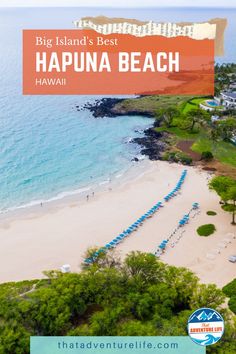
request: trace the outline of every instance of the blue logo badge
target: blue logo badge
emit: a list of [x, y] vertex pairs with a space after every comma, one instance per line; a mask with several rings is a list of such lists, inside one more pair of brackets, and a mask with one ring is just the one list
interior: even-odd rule
[[224, 320], [222, 316], [216, 311], [210, 308], [202, 308], [197, 310], [189, 317], [188, 324], [188, 333], [191, 339], [196, 343], [203, 346], [212, 345], [220, 340], [224, 332]]

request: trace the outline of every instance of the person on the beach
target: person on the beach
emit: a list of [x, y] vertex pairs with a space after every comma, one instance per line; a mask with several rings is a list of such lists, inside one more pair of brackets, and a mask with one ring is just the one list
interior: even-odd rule
[[41, 202], [40, 204], [42, 208], [43, 204], [43, 203]]
[[89, 195], [86, 196], [87, 202], [89, 199]]

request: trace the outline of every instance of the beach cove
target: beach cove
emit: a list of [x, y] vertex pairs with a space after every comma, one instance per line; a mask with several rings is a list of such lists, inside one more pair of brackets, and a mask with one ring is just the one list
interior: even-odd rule
[[[0, 231], [1, 245], [0, 268], [1, 266], [0, 282], [39, 278], [43, 277], [42, 270], [58, 269], [64, 264], [70, 264], [72, 271], [78, 272], [85, 255], [87, 248], [95, 246], [101, 247], [112, 239], [174, 188], [184, 170], [183, 166], [160, 161], [156, 162], [144, 161], [146, 171], [112, 188], [109, 184], [100, 192], [86, 200], [78, 202], [74, 195], [72, 200], [67, 199], [63, 205], [51, 208], [43, 207], [40, 211], [27, 209], [20, 213], [12, 219], [2, 218]], [[188, 212], [194, 202], [198, 202], [200, 206], [200, 213], [190, 220], [184, 228], [185, 232], [182, 238], [173, 247], [167, 247], [165, 254], [161, 255], [161, 260], [171, 265], [187, 267], [196, 273], [203, 283], [215, 283], [220, 287], [232, 280], [235, 275], [235, 264], [229, 262], [228, 257], [234, 253], [236, 248], [235, 231], [235, 227], [230, 224], [231, 216], [221, 209], [217, 195], [206, 186], [211, 175], [197, 167], [187, 167], [187, 176], [180, 193], [172, 200], [166, 202], [159, 212], [147, 221], [142, 227], [132, 234], [116, 247], [118, 253], [123, 257], [129, 252], [135, 250], [154, 253], [158, 244], [172, 233], [182, 216]], [[217, 231], [209, 237], [201, 237], [197, 235], [196, 230], [198, 226], [211, 222], [215, 223]], [[219, 248], [226, 236], [232, 239], [226, 248]], [[215, 210], [218, 214], [212, 218], [205, 213], [209, 210]], [[216, 255], [209, 259], [209, 254]]]

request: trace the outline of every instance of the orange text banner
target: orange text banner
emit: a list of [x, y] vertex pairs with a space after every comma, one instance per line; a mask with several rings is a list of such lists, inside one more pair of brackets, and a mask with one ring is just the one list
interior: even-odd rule
[[51, 94], [61, 95], [75, 94], [90, 95], [133, 94], [212, 95], [214, 91], [214, 40], [196, 40], [186, 37], [169, 38], [161, 36], [154, 36], [138, 37], [126, 34], [119, 34], [103, 35], [91, 30], [23, 30], [23, 94], [38, 95]]

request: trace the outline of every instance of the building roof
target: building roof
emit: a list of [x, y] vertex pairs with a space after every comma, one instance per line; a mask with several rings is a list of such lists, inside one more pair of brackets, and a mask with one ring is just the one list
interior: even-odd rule
[[222, 94], [230, 98], [235, 99], [236, 99], [236, 92], [222, 92]]

